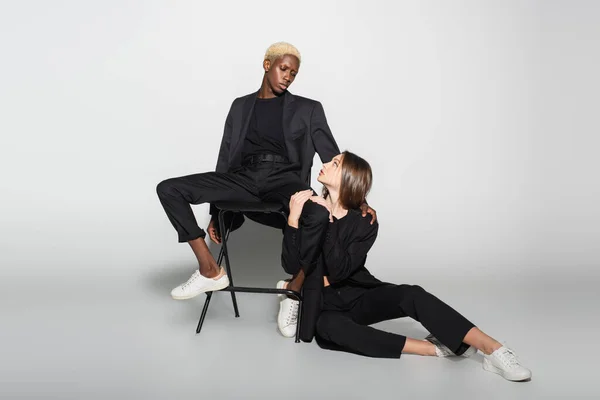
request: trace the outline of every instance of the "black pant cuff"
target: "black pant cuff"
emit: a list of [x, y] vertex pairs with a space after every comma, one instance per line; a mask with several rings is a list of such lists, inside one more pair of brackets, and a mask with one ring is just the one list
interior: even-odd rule
[[180, 234], [178, 239], [179, 243], [183, 243], [186, 242], [200, 238], [204, 239], [206, 237], [206, 233], [203, 229], [199, 228], [199, 230], [192, 233], [181, 235], [183, 234]]
[[469, 322], [470, 323], [465, 323], [462, 329], [460, 329], [461, 334], [459, 334], [457, 338], [452, 341], [452, 346], [448, 346], [454, 354], [459, 355], [463, 354], [470, 346], [463, 342], [465, 336], [475, 325]]

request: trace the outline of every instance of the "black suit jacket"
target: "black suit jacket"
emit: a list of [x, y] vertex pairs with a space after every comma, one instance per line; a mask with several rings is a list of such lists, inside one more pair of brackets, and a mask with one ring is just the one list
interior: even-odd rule
[[[322, 105], [317, 101], [294, 95], [288, 91], [284, 94], [283, 125], [284, 140], [289, 161], [298, 165], [301, 181], [310, 183], [310, 173], [315, 153], [318, 153], [322, 162], [328, 162], [336, 155], [340, 153], [327, 122]], [[234, 99], [227, 117], [217, 162], [216, 171], [225, 173], [241, 166], [241, 155], [258, 92]], [[301, 329], [301, 337], [303, 341], [311, 341], [314, 334], [314, 317], [317, 313], [320, 306], [320, 294], [323, 283], [322, 278], [322, 266], [320, 261], [317, 268], [310, 274], [306, 276], [304, 284], [304, 303], [303, 312], [310, 317], [304, 319]], [[238, 228], [243, 222], [243, 218], [239, 218], [233, 229]], [[211, 204], [211, 213], [213, 217], [217, 215], [216, 209]], [[259, 219], [255, 219], [262, 223], [271, 224]]]
[[[288, 91], [284, 94], [283, 125], [284, 140], [290, 162], [299, 164], [302, 181], [308, 182], [315, 152], [318, 153], [322, 162], [328, 162], [336, 155], [340, 153], [339, 149], [328, 126], [322, 105], [317, 101], [294, 95]], [[241, 155], [258, 91], [245, 96], [235, 99], [231, 106], [226, 121], [215, 172], [228, 172], [242, 165]]]

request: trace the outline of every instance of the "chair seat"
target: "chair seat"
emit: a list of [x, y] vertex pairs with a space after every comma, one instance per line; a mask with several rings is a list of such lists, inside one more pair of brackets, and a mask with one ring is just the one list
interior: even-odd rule
[[[241, 213], [251, 219], [262, 224], [282, 229], [286, 224], [287, 217], [284, 205], [279, 203], [254, 201], [252, 202], [228, 201], [219, 201], [212, 204], [219, 210], [218, 217], [219, 225], [224, 233], [222, 237], [222, 244], [220, 253], [217, 260], [217, 265], [221, 265], [222, 260], [225, 259], [225, 268], [229, 277], [230, 286], [222, 290], [231, 292], [231, 294], [235, 317], [239, 317], [239, 314], [235, 292], [274, 294], [285, 294], [293, 296], [300, 302], [299, 307], [295, 339], [296, 344], [300, 342], [300, 328], [302, 320], [302, 315], [303, 297], [300, 293], [285, 289], [240, 287], [235, 287], [228, 254], [228, 239], [230, 232], [234, 229], [234, 224], [235, 218], [232, 218], [228, 229], [225, 223], [225, 215], [229, 213]], [[199, 334], [202, 328], [204, 321], [213, 292], [207, 292], [203, 309], [195, 332]], [[243, 215], [240, 221], [243, 222]]]
[[219, 201], [214, 203], [215, 207], [221, 210], [237, 212], [260, 212], [265, 213], [276, 212], [280, 212], [284, 210], [284, 206], [279, 203], [263, 202], [250, 202], [228, 201]]

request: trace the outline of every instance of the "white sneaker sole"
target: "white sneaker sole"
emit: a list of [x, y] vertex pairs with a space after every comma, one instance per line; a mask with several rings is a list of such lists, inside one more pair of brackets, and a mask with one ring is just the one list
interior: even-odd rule
[[179, 296], [171, 294], [171, 297], [176, 300], [185, 300], [193, 298], [203, 293], [214, 291], [218, 291], [223, 289], [229, 286], [229, 280], [226, 275], [224, 279], [222, 278], [215, 282], [214, 286], [208, 287], [210, 288], [205, 288], [199, 291], [193, 292], [189, 294]]
[[510, 381], [525, 381], [531, 379], [531, 374], [525, 377], [517, 376], [513, 376], [508, 372], [494, 366], [491, 361], [484, 357], [483, 364], [483, 369], [487, 371], [495, 373], [500, 375], [504, 378]]

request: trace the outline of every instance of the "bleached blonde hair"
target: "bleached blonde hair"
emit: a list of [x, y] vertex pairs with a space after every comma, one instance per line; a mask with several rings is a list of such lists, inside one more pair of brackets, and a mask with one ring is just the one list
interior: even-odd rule
[[287, 55], [292, 55], [298, 58], [299, 62], [301, 62], [301, 57], [300, 53], [296, 47], [286, 42], [278, 42], [271, 45], [267, 50], [264, 57], [265, 60], [269, 60], [272, 64], [277, 58]]

